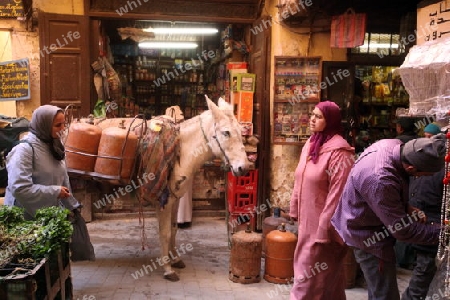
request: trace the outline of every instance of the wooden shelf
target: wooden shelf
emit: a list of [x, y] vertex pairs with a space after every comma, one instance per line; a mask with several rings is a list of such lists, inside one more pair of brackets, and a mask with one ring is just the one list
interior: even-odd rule
[[[139, 50], [135, 56], [131, 56], [124, 59], [119, 54], [116, 67], [121, 78], [126, 82], [124, 90], [127, 90], [123, 94], [137, 107], [142, 114], [146, 109], [149, 114], [164, 114], [164, 110], [169, 106], [176, 105], [188, 107], [197, 107], [196, 103], [201, 95], [202, 98], [210, 83], [206, 78], [205, 67], [212, 61], [202, 61], [194, 65], [192, 61], [192, 54], [196, 51], [180, 50], [143, 51]], [[188, 63], [193, 67], [188, 70], [181, 71], [181, 67]], [[189, 111], [184, 111], [186, 117], [192, 117], [192, 109]]]

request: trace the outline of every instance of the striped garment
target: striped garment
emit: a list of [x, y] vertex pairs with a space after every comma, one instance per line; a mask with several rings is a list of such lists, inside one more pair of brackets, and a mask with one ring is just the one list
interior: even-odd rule
[[142, 141], [140, 150], [141, 156], [139, 176], [152, 180], [147, 180], [140, 190], [141, 196], [144, 200], [149, 202], [158, 198], [162, 209], [167, 202], [168, 192], [168, 179], [176, 158], [179, 154], [179, 125], [164, 116], [159, 116], [149, 121], [150, 125]]

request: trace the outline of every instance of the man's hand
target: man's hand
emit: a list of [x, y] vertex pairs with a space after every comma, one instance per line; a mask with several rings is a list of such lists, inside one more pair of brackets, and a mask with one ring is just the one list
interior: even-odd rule
[[425, 212], [422, 211], [418, 208], [408, 205], [408, 212], [406, 212], [414, 218], [414, 220], [418, 220], [419, 223], [426, 223], [427, 219]]

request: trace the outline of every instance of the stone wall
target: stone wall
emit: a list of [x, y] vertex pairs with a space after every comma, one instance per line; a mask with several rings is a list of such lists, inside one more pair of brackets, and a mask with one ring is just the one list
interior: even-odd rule
[[[274, 86], [274, 77], [273, 73], [275, 56], [321, 56], [323, 61], [346, 61], [346, 49], [330, 48], [330, 32], [326, 30], [316, 33], [309, 33], [307, 28], [290, 28], [282, 24], [276, 7], [278, 0], [266, 1], [264, 12], [272, 17], [271, 27], [272, 31], [271, 41], [272, 45], [271, 52], [272, 55], [271, 86]], [[301, 146], [284, 145], [272, 145], [271, 160], [271, 191], [270, 200], [273, 205], [281, 207], [288, 207], [294, 183], [294, 173], [297, 166], [301, 150]], [[271, 107], [271, 116], [273, 116], [273, 96], [274, 89], [270, 89], [271, 93], [270, 98], [272, 100]], [[273, 117], [271, 117], [271, 126], [273, 126]]]

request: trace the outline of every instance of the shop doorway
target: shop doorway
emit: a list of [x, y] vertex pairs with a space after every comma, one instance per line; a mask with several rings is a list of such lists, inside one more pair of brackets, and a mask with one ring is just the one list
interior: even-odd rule
[[[87, 116], [93, 112], [98, 96], [94, 85], [93, 74], [91, 65], [106, 49], [107, 44], [111, 44], [111, 40], [104, 39], [110, 29], [116, 32], [114, 39], [122, 39], [117, 34], [117, 28], [122, 27], [136, 28], [139, 22], [134, 19], [102, 19], [101, 17], [48, 14], [42, 13], [39, 21], [43, 33], [40, 38], [41, 49], [47, 46], [41, 58], [41, 103], [57, 105], [63, 107], [69, 104], [75, 104], [78, 110], [77, 114], [82, 117]], [[259, 137], [257, 168], [261, 170], [258, 182], [258, 205], [267, 199], [269, 185], [267, 184], [270, 170], [265, 170], [270, 165], [264, 161], [269, 157], [270, 147], [270, 107], [269, 94], [270, 77], [265, 75], [270, 73], [270, 29], [265, 32], [249, 37], [247, 32], [246, 40], [250, 42], [252, 51], [247, 57], [242, 56], [232, 57], [233, 61], [248, 61], [250, 66], [248, 72], [255, 73], [257, 80], [254, 103], [254, 131]], [[147, 112], [149, 116], [162, 114], [168, 104], [178, 104], [183, 105], [184, 101], [195, 101], [195, 105], [186, 113], [187, 117], [192, 116], [206, 108], [201, 105], [200, 99], [183, 99], [183, 88], [180, 80], [173, 79], [173, 87], [170, 92], [176, 100], [172, 103], [158, 95], [159, 107]], [[182, 64], [193, 59], [200, 60], [203, 55], [210, 53], [209, 59], [216, 57], [216, 50], [223, 51], [220, 34], [214, 39], [204, 37], [199, 43], [201, 51], [191, 53], [184, 51]], [[219, 79], [209, 77], [211, 73], [220, 74], [220, 62], [216, 65], [202, 70], [197, 70], [196, 78], [190, 75], [182, 80], [199, 83], [202, 74], [203, 85], [210, 91], [207, 83], [214, 85], [221, 84]], [[122, 59], [129, 59], [122, 65], [133, 64], [132, 73], [127, 70], [121, 79], [134, 82], [137, 78], [135, 66], [139, 56], [142, 64], [141, 71], [146, 64], [151, 66], [153, 62], [146, 60], [150, 55], [138, 55], [133, 57], [129, 55], [122, 55]], [[133, 93], [133, 99], [142, 98], [151, 103], [154, 100], [144, 95], [149, 91], [143, 88], [136, 94], [137, 89], [135, 85], [127, 90], [126, 86], [122, 87], [122, 94]], [[142, 77], [143, 81], [153, 82], [156, 78], [147, 70]], [[202, 24], [214, 26], [221, 30], [231, 24], [210, 22]], [[161, 56], [174, 60], [178, 54], [172, 55], [163, 55], [159, 52], [158, 60], [162, 61]], [[217, 98], [220, 92], [211, 89], [210, 97]], [[208, 206], [211, 202], [203, 201], [198, 204]], [[247, 24], [238, 26], [244, 32]], [[56, 43], [57, 47], [53, 50], [49, 47]], [[121, 44], [132, 44], [128, 39]], [[134, 115], [136, 111], [130, 111], [128, 115]], [[191, 88], [195, 89], [196, 84], [191, 84]], [[163, 20], [158, 23], [171, 23]], [[76, 31], [80, 35], [73, 36]], [[147, 56], [144, 63], [143, 56]]]

